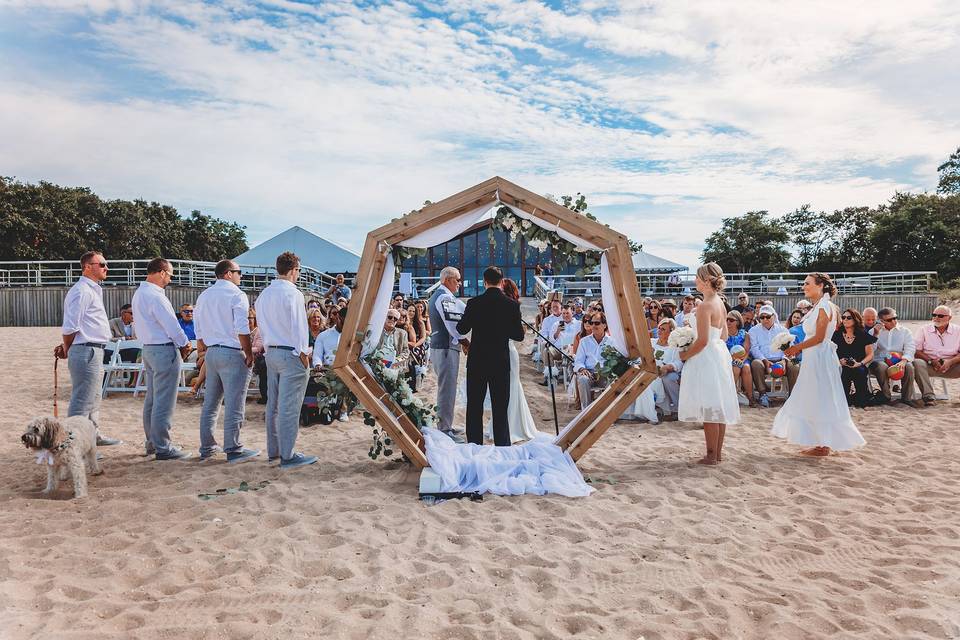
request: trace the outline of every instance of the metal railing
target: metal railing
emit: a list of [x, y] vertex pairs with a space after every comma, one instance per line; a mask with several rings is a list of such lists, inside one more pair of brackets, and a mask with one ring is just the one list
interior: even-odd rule
[[[0, 262], [0, 287], [55, 287], [72, 286], [82, 274], [78, 261], [15, 261], [11, 262]], [[215, 281], [214, 262], [170, 260], [174, 273], [172, 284], [185, 287], [205, 288]], [[104, 286], [135, 286], [145, 279], [148, 260], [108, 260], [109, 267]], [[259, 291], [266, 287], [277, 275], [275, 268], [240, 264], [242, 274], [240, 288], [249, 291]], [[324, 294], [335, 281], [331, 276], [303, 265], [297, 285], [302, 289]]]
[[[937, 271], [917, 271], [913, 272], [839, 272], [830, 274], [838, 288], [840, 294], [877, 294], [896, 295], [929, 293]], [[745, 273], [727, 274], [726, 294], [744, 292], [752, 296], [796, 295], [802, 292], [801, 286], [807, 274], [780, 272], [776, 273]], [[636, 274], [641, 295], [652, 297], [675, 296], [692, 292], [695, 288], [695, 273]], [[600, 282], [599, 273], [581, 276], [569, 275], [553, 275], [553, 288], [549, 287], [541, 278], [536, 278], [535, 295], [540, 300], [551, 290], [558, 290], [569, 296], [600, 296]]]

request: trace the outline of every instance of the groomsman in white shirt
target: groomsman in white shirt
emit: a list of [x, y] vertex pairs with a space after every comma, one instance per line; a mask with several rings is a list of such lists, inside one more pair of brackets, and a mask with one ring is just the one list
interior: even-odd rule
[[[68, 416], [83, 415], [98, 425], [103, 373], [103, 357], [106, 344], [111, 341], [111, 331], [103, 303], [101, 282], [106, 279], [108, 268], [105, 258], [99, 252], [89, 251], [80, 256], [82, 276], [69, 290], [64, 301], [62, 332], [62, 343], [55, 348], [55, 356], [60, 359], [67, 359], [72, 387]], [[96, 446], [120, 445], [120, 440], [100, 435], [98, 426]]]
[[200, 420], [200, 459], [210, 459], [220, 449], [217, 445], [214, 430], [219, 416], [221, 400], [224, 405], [223, 450], [229, 463], [238, 463], [256, 457], [261, 452], [241, 446], [240, 433], [244, 420], [246, 395], [253, 361], [252, 344], [248, 319], [249, 303], [246, 295], [239, 287], [242, 271], [233, 260], [221, 260], [215, 267], [216, 282], [200, 294], [194, 306], [193, 322], [198, 342], [198, 349], [205, 349], [204, 365], [206, 370], [204, 399]]
[[266, 423], [268, 458], [272, 461], [280, 459], [280, 469], [289, 469], [316, 463], [318, 458], [294, 451], [299, 427], [299, 419], [310, 370], [310, 354], [304, 297], [295, 284], [300, 274], [300, 260], [293, 252], [283, 252], [276, 260], [277, 277], [260, 294], [255, 303], [256, 314], [266, 353], [268, 388], [268, 400], [266, 408]]
[[148, 263], [146, 280], [140, 284], [132, 299], [135, 332], [143, 344], [142, 357], [147, 388], [143, 411], [143, 423], [146, 440], [145, 455], [155, 455], [157, 460], [182, 460], [190, 458], [191, 454], [176, 447], [170, 442], [170, 430], [177, 397], [182, 362], [192, 352], [192, 347], [178, 320], [172, 305], [163, 290], [171, 281], [174, 274], [171, 264], [163, 258], [155, 258]]

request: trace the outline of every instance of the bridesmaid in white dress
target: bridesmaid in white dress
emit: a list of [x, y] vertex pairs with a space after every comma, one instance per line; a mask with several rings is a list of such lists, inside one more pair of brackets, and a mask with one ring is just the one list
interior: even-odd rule
[[707, 465], [716, 465], [722, 461], [722, 449], [726, 426], [740, 422], [740, 409], [735, 387], [729, 372], [730, 356], [726, 346], [726, 309], [717, 294], [725, 287], [725, 278], [718, 264], [711, 262], [700, 267], [696, 274], [696, 287], [703, 295], [703, 301], [696, 309], [695, 317], [697, 337], [693, 344], [685, 351], [681, 352], [680, 357], [684, 362], [678, 404], [678, 420], [703, 423], [707, 454], [697, 463]]
[[802, 451], [801, 455], [828, 456], [832, 449], [847, 450], [864, 445], [865, 441], [852, 421], [840, 375], [840, 365], [836, 352], [836, 346], [830, 338], [837, 326], [838, 308], [830, 300], [837, 290], [829, 276], [822, 273], [812, 273], [806, 277], [803, 286], [804, 296], [815, 304], [802, 322], [806, 340], [784, 350], [785, 357], [793, 357], [803, 351], [803, 362], [794, 388], [775, 418], [771, 434], [794, 444], [811, 447]]

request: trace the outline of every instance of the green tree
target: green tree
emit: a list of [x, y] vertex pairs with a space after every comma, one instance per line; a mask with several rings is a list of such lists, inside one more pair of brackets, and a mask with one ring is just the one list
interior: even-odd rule
[[175, 259], [214, 260], [238, 255], [247, 249], [245, 227], [194, 211], [186, 220], [173, 207], [143, 200], [102, 200], [88, 188], [59, 186], [46, 182], [31, 184], [0, 176], [0, 260], [43, 260], [74, 259], [86, 248], [96, 248], [112, 258], [146, 258], [160, 255]]
[[782, 222], [771, 217], [767, 211], [751, 211], [741, 216], [723, 219], [721, 229], [710, 235], [706, 240], [702, 258], [704, 262], [716, 262], [727, 272], [775, 272], [787, 270], [790, 264], [790, 255], [786, 246], [790, 239], [789, 234]]
[[813, 211], [808, 204], [780, 218], [789, 231], [794, 255], [791, 266], [798, 271], [854, 271], [870, 269], [875, 259], [876, 250], [868, 241], [878, 212], [867, 207], [850, 207], [830, 213]]
[[937, 193], [948, 195], [953, 194], [960, 194], [960, 146], [943, 164], [937, 167], [939, 178]]
[[[560, 202], [563, 206], [592, 220], [599, 221], [596, 216], [589, 212], [586, 197], [577, 191], [576, 197], [567, 195], [561, 196]], [[642, 250], [642, 244], [634, 241], [628, 238], [628, 244], [632, 253], [636, 253]], [[546, 195], [549, 199], [553, 199], [550, 195]]]
[[874, 268], [886, 271], [936, 270], [940, 279], [947, 281], [960, 275], [960, 195], [944, 197], [930, 194], [910, 194], [898, 193], [891, 199], [890, 203], [880, 208], [874, 227], [869, 235], [869, 242], [878, 250]]

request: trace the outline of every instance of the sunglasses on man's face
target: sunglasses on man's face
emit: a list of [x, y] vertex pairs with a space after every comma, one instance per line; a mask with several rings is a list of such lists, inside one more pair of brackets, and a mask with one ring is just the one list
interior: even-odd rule
[[931, 313], [932, 317], [941, 319], [943, 318], [947, 318], [951, 317], [947, 314], [945, 314]]
[[103, 269], [107, 269], [108, 267], [107, 263], [105, 262], [98, 262], [96, 263], [92, 263], [96, 266], [98, 266]]
[[764, 314], [759, 316], [759, 319], [763, 320], [770, 319], [773, 317], [770, 315]]
[[193, 314], [193, 309], [185, 309], [181, 311], [181, 313], [186, 314]]
[[231, 269], [227, 271], [230, 273], [235, 273], [242, 276], [242, 270], [238, 269]]
[[895, 321], [898, 319], [896, 316], [891, 317], [881, 318], [881, 322], [887, 323]]

